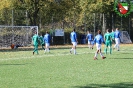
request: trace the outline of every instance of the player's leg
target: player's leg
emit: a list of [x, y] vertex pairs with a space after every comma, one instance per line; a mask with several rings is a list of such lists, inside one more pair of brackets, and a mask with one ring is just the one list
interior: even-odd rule
[[34, 55], [35, 51], [38, 55], [39, 54], [38, 51], [38, 45], [34, 45], [34, 49], [33, 54]]
[[91, 41], [88, 41], [88, 48], [91, 49]]
[[119, 38], [114, 39], [117, 41], [115, 41], [116, 43], [116, 48], [119, 52], [119, 45], [120, 41]]
[[109, 53], [112, 54], [112, 42], [110, 40], [109, 45]]
[[90, 41], [91, 47], [92, 50], [93, 48], [93, 41]]
[[34, 47], [33, 54], [33, 56], [36, 50], [35, 49], [35, 45], [33, 45]]
[[42, 49], [45, 50], [44, 45], [45, 44], [41, 44]]
[[118, 45], [117, 49], [119, 52], [120, 48], [120, 39], [118, 37]]
[[47, 51], [47, 43], [45, 43], [45, 54]]
[[94, 57], [94, 60], [97, 60], [97, 57], [99, 50], [96, 50]]
[[74, 42], [73, 45], [74, 54], [76, 54], [76, 50], [77, 42]]
[[97, 60], [97, 56], [99, 51], [99, 44], [96, 43], [96, 49], [97, 49], [94, 56], [94, 60]]
[[104, 50], [105, 54], [107, 54], [108, 42], [106, 40], [105, 45], [105, 49]]
[[72, 48], [70, 50], [71, 55], [72, 53], [72, 51], [74, 46], [73, 45], [73, 41], [72, 44]]
[[101, 51], [101, 44], [99, 44], [98, 43], [97, 48], [99, 51], [100, 55], [102, 58], [103, 59], [107, 58], [105, 57], [104, 57]]
[[115, 42], [114, 49], [118, 48], [117, 47], [117, 39], [115, 37]]
[[39, 54], [38, 51], [38, 45], [36, 45], [36, 53]]
[[101, 49], [99, 51], [100, 55], [102, 58], [103, 59], [107, 58], [104, 56], [103, 55], [101, 51]]
[[50, 48], [49, 50], [50, 46], [50, 44], [48, 42], [47, 47], [48, 52], [50, 52]]

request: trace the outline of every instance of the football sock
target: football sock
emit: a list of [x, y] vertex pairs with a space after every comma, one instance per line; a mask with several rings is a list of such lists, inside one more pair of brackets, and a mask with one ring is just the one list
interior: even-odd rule
[[105, 54], [107, 54], [107, 48], [105, 48]]
[[48, 52], [50, 52], [49, 47], [48, 50], [47, 48]]
[[97, 51], [95, 54], [95, 57], [97, 57]]
[[118, 51], [119, 49], [119, 44], [118, 46]]
[[74, 54], [76, 54], [76, 49], [74, 49]]
[[72, 48], [70, 51], [72, 51], [74, 49]]
[[112, 53], [112, 48], [110, 47], [109, 46], [110, 54]]
[[100, 56], [103, 57], [102, 53], [100, 53]]

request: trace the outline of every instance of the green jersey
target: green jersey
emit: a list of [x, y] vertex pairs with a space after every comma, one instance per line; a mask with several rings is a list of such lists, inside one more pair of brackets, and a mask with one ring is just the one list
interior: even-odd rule
[[37, 34], [35, 34], [32, 38], [33, 45], [38, 45], [38, 38], [39, 38]]
[[43, 37], [44, 36], [40, 36], [39, 38], [40, 42], [40, 44], [44, 44]]
[[105, 42], [113, 40], [112, 39], [112, 37], [110, 33], [105, 33], [104, 37], [105, 41]]
[[114, 36], [115, 32], [111, 32], [112, 39], [114, 39]]

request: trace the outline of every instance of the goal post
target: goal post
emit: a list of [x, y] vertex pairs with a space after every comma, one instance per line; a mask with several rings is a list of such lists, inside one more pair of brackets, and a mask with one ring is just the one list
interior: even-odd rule
[[120, 38], [121, 42], [125, 44], [132, 43], [132, 42], [129, 35], [127, 31], [121, 31], [121, 34]]
[[0, 26], [0, 48], [4, 48], [5, 47], [6, 48], [11, 46], [11, 44], [18, 45], [26, 47], [26, 46], [30, 46], [32, 42], [32, 37], [36, 31], [38, 35], [38, 26]]

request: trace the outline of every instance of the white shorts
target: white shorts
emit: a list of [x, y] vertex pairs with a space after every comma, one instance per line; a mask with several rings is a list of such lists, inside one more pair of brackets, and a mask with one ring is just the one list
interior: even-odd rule
[[96, 43], [96, 49], [99, 50], [101, 49], [101, 44]]
[[119, 38], [115, 38], [115, 42], [116, 44], [120, 44], [120, 39]]
[[48, 47], [51, 45], [49, 43], [45, 43], [45, 46]]
[[92, 44], [92, 41], [88, 41], [88, 44]]
[[73, 46], [77, 46], [77, 42], [72, 42]]

